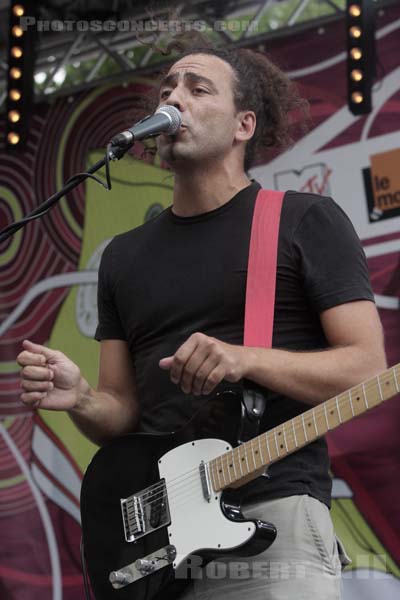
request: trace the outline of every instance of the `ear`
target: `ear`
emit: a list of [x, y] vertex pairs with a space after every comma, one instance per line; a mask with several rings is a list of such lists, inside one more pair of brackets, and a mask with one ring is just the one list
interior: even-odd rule
[[246, 142], [252, 138], [256, 127], [256, 114], [252, 111], [242, 111], [237, 114], [238, 123], [238, 127], [234, 138], [238, 141], [244, 141]]

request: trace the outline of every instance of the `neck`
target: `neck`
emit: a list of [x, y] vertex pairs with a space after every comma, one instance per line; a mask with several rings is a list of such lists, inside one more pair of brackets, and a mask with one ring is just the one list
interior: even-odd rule
[[213, 210], [226, 203], [236, 194], [250, 184], [250, 181], [242, 169], [226, 169], [222, 164], [202, 166], [198, 165], [194, 168], [189, 167], [175, 172], [175, 179], [173, 201], [173, 211], [176, 215], [185, 217], [193, 216]]
[[301, 448], [342, 424], [361, 414], [377, 406], [386, 400], [400, 393], [400, 363], [376, 376], [324, 402], [256, 437], [226, 453], [217, 457], [209, 462], [210, 475], [214, 491], [222, 490], [229, 487], [234, 488], [239, 487], [261, 474], [266, 467]]

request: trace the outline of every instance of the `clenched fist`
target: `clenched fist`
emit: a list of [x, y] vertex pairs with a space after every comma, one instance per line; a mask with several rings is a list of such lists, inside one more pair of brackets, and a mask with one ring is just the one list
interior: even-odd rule
[[179, 348], [173, 356], [163, 358], [159, 361], [159, 365], [162, 369], [169, 370], [171, 381], [180, 386], [183, 392], [198, 395], [210, 394], [222, 380], [237, 382], [246, 375], [251, 357], [251, 349], [243, 346], [232, 345], [201, 333], [194, 333]]
[[25, 405], [34, 408], [41, 408], [53, 410], [68, 410], [74, 407], [79, 399], [79, 388], [81, 380], [81, 375], [79, 367], [62, 353], [34, 343], [24, 339], [23, 346], [24, 350], [17, 356], [17, 362], [22, 367], [21, 374], [21, 387], [23, 391], [20, 398]]

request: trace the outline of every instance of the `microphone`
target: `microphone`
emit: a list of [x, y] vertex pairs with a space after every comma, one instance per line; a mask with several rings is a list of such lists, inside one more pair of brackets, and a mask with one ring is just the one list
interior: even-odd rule
[[117, 135], [110, 141], [113, 146], [124, 147], [132, 145], [136, 140], [140, 140], [149, 137], [158, 135], [163, 132], [169, 135], [176, 134], [182, 123], [182, 119], [180, 111], [172, 105], [164, 105], [157, 109], [155, 113], [146, 117], [128, 129]]

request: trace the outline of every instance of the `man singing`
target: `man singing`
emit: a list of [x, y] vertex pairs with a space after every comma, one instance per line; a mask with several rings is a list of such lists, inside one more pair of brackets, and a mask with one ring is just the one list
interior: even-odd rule
[[[99, 323], [96, 336], [101, 346], [98, 388], [91, 388], [75, 364], [60, 352], [26, 341], [17, 362], [22, 366], [22, 402], [37, 409], [66, 410], [83, 433], [100, 445], [125, 433], [135, 431], [175, 431], [188, 421], [204, 398], [248, 380], [263, 390], [267, 400], [262, 429], [269, 429], [383, 370], [386, 366], [381, 325], [374, 302], [363, 249], [348, 218], [331, 198], [291, 191], [285, 193], [280, 223], [276, 280], [276, 296], [272, 349], [243, 346], [243, 335], [247, 266], [252, 217], [259, 184], [250, 180], [247, 173], [258, 150], [278, 146], [289, 137], [289, 111], [302, 103], [289, 79], [262, 54], [242, 49], [219, 50], [203, 47], [185, 51], [160, 81], [158, 102], [175, 106], [182, 113], [182, 126], [174, 137], [163, 134], [157, 139], [160, 156], [169, 165], [175, 176], [172, 206], [144, 225], [115, 237], [104, 252], [100, 268], [98, 293]], [[267, 520], [277, 525], [278, 538], [266, 552], [248, 560], [249, 578], [229, 578], [229, 560], [221, 560], [221, 577], [207, 577], [207, 571], [184, 592], [184, 598], [274, 600], [322, 598], [328, 600], [340, 599], [340, 563], [330, 513], [331, 483], [326, 442], [321, 438], [270, 466], [268, 479], [262, 476], [243, 501], [244, 516]], [[254, 563], [267, 565], [262, 574], [255, 572]]]

